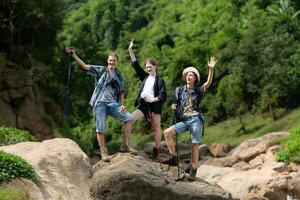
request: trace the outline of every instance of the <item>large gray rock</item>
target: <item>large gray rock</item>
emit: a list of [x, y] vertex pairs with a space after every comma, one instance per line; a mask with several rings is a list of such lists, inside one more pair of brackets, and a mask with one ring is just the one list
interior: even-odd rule
[[231, 150], [231, 146], [227, 144], [221, 143], [215, 143], [211, 144], [211, 145], [209, 149], [211, 153], [214, 157], [223, 157]]
[[7, 183], [3, 183], [2, 182], [1, 187], [6, 188], [12, 188], [16, 189], [16, 188], [21, 190], [25, 190], [32, 199], [37, 200], [44, 200], [43, 194], [40, 188], [38, 188], [36, 184], [29, 180], [21, 178], [17, 179], [15, 179]]
[[13, 145], [0, 147], [0, 150], [3, 150], [9, 153], [15, 154], [21, 157], [30, 163], [33, 167], [36, 173], [38, 180], [38, 187], [42, 193], [43, 199], [36, 199], [39, 200], [56, 200], [60, 199], [69, 200], [87, 200], [91, 199], [89, 193], [91, 177], [91, 167], [89, 163], [88, 158], [84, 152], [79, 147], [76, 143], [69, 139], [55, 139], [51, 140], [46, 140], [42, 142], [26, 142]]
[[288, 175], [280, 175], [262, 183], [256, 185], [250, 188], [249, 189], [247, 193], [240, 199], [243, 200], [249, 200], [252, 199], [248, 197], [250, 197], [260, 199], [280, 200], [287, 200], [288, 192], [288, 181], [291, 177]]
[[289, 183], [289, 191], [293, 194], [295, 198], [300, 199], [300, 171], [296, 172], [298, 173], [293, 173], [291, 181]]
[[160, 169], [159, 163], [149, 162], [139, 156], [133, 156], [129, 154], [118, 154], [108, 163], [100, 162], [94, 166], [94, 173], [92, 181], [91, 192], [93, 199], [98, 200], [119, 200], [123, 199], [130, 200], [162, 200], [160, 199], [169, 200], [179, 199], [188, 200], [195, 199], [216, 200], [231, 199], [231, 195], [219, 187], [208, 183], [200, 179], [194, 182], [180, 181], [182, 182], [175, 182], [175, 178], [177, 178], [177, 168], [171, 168], [167, 172], [167, 166], [163, 165], [163, 169]]
[[21, 104], [17, 114], [17, 125], [19, 128], [23, 128], [35, 134], [36, 138], [39, 140], [48, 139], [52, 137], [52, 126], [44, 121], [44, 120], [41, 113], [43, 113], [43, 109], [42, 108], [38, 106], [28, 98], [26, 98]]
[[[27, 130], [37, 137], [38, 141], [51, 138], [53, 137], [53, 130], [51, 125], [44, 119], [45, 111], [42, 98], [40, 93], [39, 88], [33, 81], [31, 76], [29, 72], [20, 69], [13, 63], [11, 67], [10, 65], [5, 72], [4, 76], [0, 78], [0, 125], [3, 124], [9, 127], [14, 127], [21, 128]], [[54, 111], [48, 111], [48, 113], [52, 113]], [[63, 117], [58, 120], [62, 121]]]
[[249, 139], [242, 143], [236, 148], [229, 153], [231, 156], [235, 156], [239, 158], [239, 159], [247, 162], [251, 160], [260, 154], [265, 153], [269, 147], [273, 146], [273, 139], [285, 136], [289, 134], [288, 132], [274, 132], [265, 135], [261, 137], [254, 139]]

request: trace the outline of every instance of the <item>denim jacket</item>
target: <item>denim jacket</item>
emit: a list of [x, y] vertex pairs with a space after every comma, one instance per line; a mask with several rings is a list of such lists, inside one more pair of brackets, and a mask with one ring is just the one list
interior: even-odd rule
[[[105, 66], [95, 65], [91, 65], [91, 67], [87, 73], [95, 77], [95, 87], [91, 98], [89, 104], [93, 107], [95, 107], [97, 104], [100, 97], [101, 92], [104, 87], [102, 86], [105, 86], [108, 80], [107, 79], [108, 72], [106, 67]], [[113, 84], [112, 82], [113, 87], [115, 90], [116, 97], [120, 97], [118, 96], [122, 93], [124, 93], [124, 81], [123, 77], [118, 69], [116, 69], [117, 79]], [[117, 98], [116, 101], [119, 101], [119, 98]]]

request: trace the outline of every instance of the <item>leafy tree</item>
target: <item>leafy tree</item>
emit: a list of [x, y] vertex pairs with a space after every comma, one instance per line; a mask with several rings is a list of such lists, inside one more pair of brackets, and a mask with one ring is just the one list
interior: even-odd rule
[[242, 118], [242, 114], [246, 111], [247, 106], [244, 102], [244, 97], [242, 89], [243, 87], [241, 81], [234, 75], [229, 75], [224, 77], [223, 77], [218, 86], [217, 93], [216, 95], [228, 114], [233, 114], [233, 115], [238, 117], [241, 127], [238, 131], [241, 130], [245, 133], [246, 133], [246, 129]]

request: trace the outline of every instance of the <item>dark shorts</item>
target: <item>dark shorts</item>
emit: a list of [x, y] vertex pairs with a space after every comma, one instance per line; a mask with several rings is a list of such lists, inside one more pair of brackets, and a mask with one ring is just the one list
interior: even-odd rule
[[146, 118], [148, 117], [149, 113], [150, 110], [150, 113], [161, 114], [162, 112], [162, 106], [160, 102], [148, 103], [147, 103], [142, 99], [141, 99], [138, 104], [137, 109], [141, 110]]

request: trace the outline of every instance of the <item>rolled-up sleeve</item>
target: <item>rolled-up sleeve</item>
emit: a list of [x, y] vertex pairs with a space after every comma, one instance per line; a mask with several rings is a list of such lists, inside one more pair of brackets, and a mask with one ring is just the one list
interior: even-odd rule
[[98, 65], [90, 65], [90, 68], [87, 73], [90, 75], [91, 75], [98, 78], [102, 75], [103, 71], [105, 68], [104, 66]]

